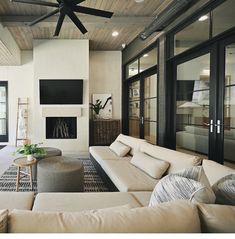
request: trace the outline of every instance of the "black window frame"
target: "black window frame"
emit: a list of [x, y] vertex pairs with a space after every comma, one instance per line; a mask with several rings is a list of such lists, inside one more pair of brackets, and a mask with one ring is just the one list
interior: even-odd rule
[[[158, 112], [159, 106], [159, 74], [159, 41], [158, 39], [153, 43], [151, 44], [123, 65], [122, 70], [123, 68], [122, 79], [122, 132], [127, 135], [129, 134], [129, 111], [128, 107], [129, 103], [129, 84], [135, 81], [137, 81], [143, 79], [151, 75], [156, 74], [157, 74], [158, 78], [157, 79], [157, 112], [156, 110], [157, 118], [156, 116], [157, 123], [156, 121], [157, 126], [156, 128], [157, 132], [156, 133], [157, 143], [158, 145], [158, 140], [159, 134], [158, 136], [159, 128], [159, 116]], [[155, 47], [156, 49], [157, 64], [131, 77], [127, 78], [127, 67], [129, 64], [138, 60], [138, 70], [139, 72], [140, 62], [140, 58], [145, 54], [149, 52], [154, 49]], [[143, 101], [144, 97], [143, 84], [141, 84], [140, 87], [140, 101]], [[143, 115], [143, 107], [141, 107], [140, 112], [141, 110], [140, 114]], [[140, 138], [141, 138], [145, 137], [141, 133]]]
[[[206, 4], [199, 8], [196, 12], [189, 16], [178, 24], [166, 34], [166, 60], [168, 60], [176, 57], [186, 53], [192, 49], [199, 47], [203, 45], [207, 42], [218, 37], [219, 38], [226, 33], [230, 31], [235, 28], [235, 27], [230, 28], [219, 34], [213, 37], [213, 30], [212, 28], [213, 24], [213, 20], [212, 11], [217, 7], [227, 1], [228, 0], [211, 0]], [[176, 55], [174, 55], [174, 46], [175, 48], [174, 39], [175, 35], [179, 32], [199, 19], [200, 15], [201, 16], [206, 14], [210, 14], [209, 31], [209, 39], [200, 43], [197, 45], [183, 52]]]
[[9, 140], [9, 125], [8, 127], [9, 121], [9, 116], [8, 109], [9, 111], [8, 104], [8, 81], [0, 81], [0, 85], [1, 87], [5, 87], [6, 89], [6, 135], [0, 135], [0, 141], [1, 143], [8, 142]]

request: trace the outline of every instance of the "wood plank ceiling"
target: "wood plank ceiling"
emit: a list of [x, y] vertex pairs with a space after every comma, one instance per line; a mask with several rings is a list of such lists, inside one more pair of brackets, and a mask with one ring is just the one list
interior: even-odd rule
[[[169, 4], [174, 0], [146, 0], [141, 3], [137, 3], [133, 0], [87, 0], [80, 5], [114, 12], [114, 17], [109, 20], [92, 16], [88, 16], [80, 14], [83, 23], [88, 30], [88, 34], [82, 35], [80, 32], [67, 18], [63, 25], [59, 38], [60, 39], [90, 39], [90, 50], [120, 50], [123, 43], [128, 44]], [[25, 24], [26, 18], [31, 20], [46, 13], [50, 12], [53, 8], [19, 3], [13, 3], [9, 0], [0, 0], [0, 17], [2, 24], [8, 28], [21, 50], [31, 50], [33, 47], [33, 39], [54, 39], [53, 35], [56, 24], [57, 16], [31, 27], [30, 27]], [[119, 32], [119, 36], [115, 38], [111, 35], [114, 30]], [[44, 0], [50, 2], [56, 2], [56, 0]]]

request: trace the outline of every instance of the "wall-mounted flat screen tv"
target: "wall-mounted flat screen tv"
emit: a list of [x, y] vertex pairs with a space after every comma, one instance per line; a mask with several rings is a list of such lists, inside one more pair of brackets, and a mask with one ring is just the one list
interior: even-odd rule
[[83, 80], [40, 80], [40, 104], [83, 104]]

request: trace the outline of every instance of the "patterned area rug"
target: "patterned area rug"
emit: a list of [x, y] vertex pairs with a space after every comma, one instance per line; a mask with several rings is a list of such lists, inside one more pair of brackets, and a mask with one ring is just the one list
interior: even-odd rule
[[[83, 162], [84, 168], [84, 191], [87, 192], [107, 192], [108, 190], [104, 183], [98, 174], [93, 164], [90, 159], [78, 159]], [[17, 170], [16, 166], [12, 165], [7, 169], [1, 177], [0, 180], [0, 191], [15, 191], [16, 187], [16, 180]], [[25, 177], [21, 179], [19, 190], [20, 191], [31, 191], [30, 187], [29, 178]], [[36, 194], [37, 192], [37, 182], [33, 180], [33, 190]]]

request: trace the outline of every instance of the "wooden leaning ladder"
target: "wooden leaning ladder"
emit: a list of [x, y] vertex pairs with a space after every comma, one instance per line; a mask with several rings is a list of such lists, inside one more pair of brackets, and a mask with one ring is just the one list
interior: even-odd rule
[[[22, 141], [23, 143], [23, 141], [27, 142], [29, 140], [28, 137], [28, 120], [29, 104], [29, 98], [18, 98], [17, 107], [17, 115], [16, 132], [16, 139], [15, 144], [16, 148], [18, 146], [18, 142]], [[26, 115], [24, 116], [25, 120], [25, 128], [26, 126], [25, 130], [26, 132], [25, 136], [27, 137], [23, 138], [19, 138], [19, 118], [20, 118], [19, 114], [21, 109], [27, 110], [26, 111]]]

